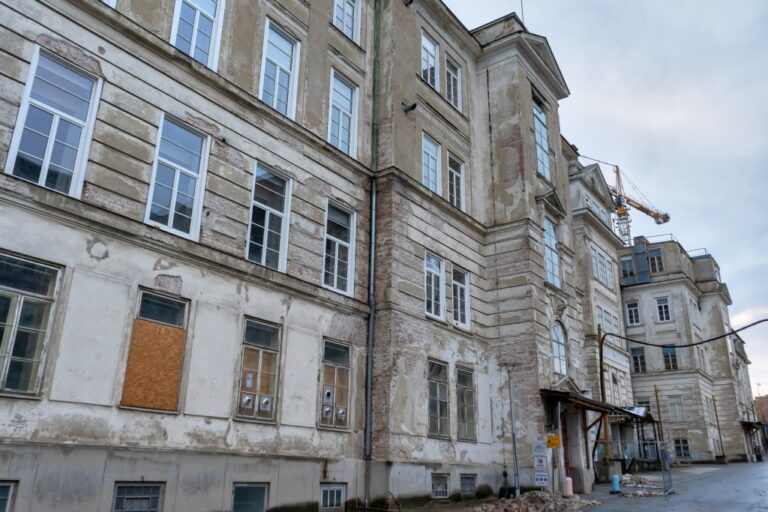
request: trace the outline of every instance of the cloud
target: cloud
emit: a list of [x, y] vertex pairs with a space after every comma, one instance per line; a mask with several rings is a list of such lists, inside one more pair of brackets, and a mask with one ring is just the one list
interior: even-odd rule
[[735, 313], [731, 315], [731, 322], [734, 328], [739, 328], [759, 320], [768, 318], [768, 304], [760, 304], [762, 305], [753, 306]]

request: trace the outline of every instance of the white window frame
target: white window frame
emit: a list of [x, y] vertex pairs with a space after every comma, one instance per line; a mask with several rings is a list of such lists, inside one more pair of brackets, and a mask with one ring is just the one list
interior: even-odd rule
[[[656, 317], [659, 323], [670, 322], [673, 320], [671, 308], [671, 302], [669, 297], [665, 296], [666, 297], [658, 297], [655, 299], [656, 305]], [[666, 306], [666, 318], [662, 318], [662, 306]], [[665, 300], [664, 304], [660, 303]]]
[[[80, 143], [70, 186], [70, 191], [66, 193], [44, 186], [47, 169], [53, 144], [49, 142], [51, 147], [47, 148], [41, 176], [36, 184], [51, 191], [77, 198], [81, 197], [89, 154], [103, 82], [100, 76], [96, 76], [49, 52], [42, 50], [39, 45], [35, 45], [20, 106], [6, 160], [5, 173], [13, 177], [13, 168], [15, 163], [24, 129], [30, 104], [34, 105], [57, 116], [82, 127]], [[85, 123], [30, 97], [37, 69], [41, 51], [43, 51], [46, 58], [56, 61], [60, 64], [94, 80], [94, 84]], [[51, 128], [50, 137], [55, 137], [56, 123]], [[17, 178], [30, 183], [34, 183], [22, 178]]]
[[363, 0], [354, 0], [354, 8], [353, 33], [351, 36], [344, 31], [344, 28], [339, 26], [336, 22], [336, 14], [337, 4], [340, 2], [345, 2], [348, 0], [334, 0], [332, 16], [332, 25], [336, 28], [343, 34], [354, 42], [359, 45], [360, 41], [361, 15], [361, 11]]
[[648, 266], [650, 274], [656, 274], [664, 272], [663, 255], [661, 249], [653, 249], [648, 252]]
[[[211, 46], [209, 50], [208, 61], [205, 65], [213, 71], [217, 73], [218, 68], [221, 38], [223, 27], [223, 19], [225, 4], [226, 0], [217, 0], [217, 4], [215, 16], [213, 23], [214, 25], [211, 40]], [[173, 22], [170, 40], [171, 45], [178, 49], [175, 45], [179, 26], [182, 2], [186, 1], [199, 11], [203, 10], [196, 5], [195, 0], [176, 0], [174, 9]], [[193, 28], [193, 39], [191, 43], [191, 54], [184, 53], [197, 62], [193, 55], [197, 36], [197, 22]]]
[[[640, 305], [639, 301], [629, 301], [625, 303], [626, 319], [627, 326], [638, 326], [642, 324], [640, 312]], [[634, 305], [634, 307], [630, 307], [630, 305]], [[633, 316], [633, 311], [634, 313], [634, 319]]]
[[[319, 510], [324, 511], [343, 511], [345, 507], [346, 497], [346, 492], [347, 488], [346, 484], [330, 483], [320, 483], [320, 495]], [[324, 492], [340, 492], [341, 498], [339, 507], [328, 507], [323, 505], [324, 501]]]
[[[286, 115], [290, 120], [295, 120], [296, 112], [298, 82], [301, 46], [301, 42], [286, 31], [277, 23], [267, 18], [265, 24], [264, 40], [263, 43], [258, 95], [260, 101], [265, 102], [262, 98], [263, 88], [267, 57], [268, 37], [270, 30], [273, 30], [281, 35], [293, 43], [294, 47], [288, 102], [288, 107]], [[281, 114], [273, 105], [267, 105], [272, 109]]]
[[[664, 364], [665, 371], [675, 371], [680, 369], [679, 362], [677, 355], [676, 345], [662, 345], [662, 356]], [[665, 353], [668, 348], [672, 350], [670, 354]]]
[[[334, 201], [327, 200], [324, 215], [323, 257], [321, 275], [321, 283], [323, 287], [349, 296], [353, 296], [355, 287], [355, 261], [356, 231], [357, 215], [355, 211]], [[347, 290], [342, 290], [336, 287], [325, 284], [325, 275], [326, 241], [329, 238], [337, 244], [348, 246], [348, 252], [349, 258], [347, 272]], [[329, 206], [332, 206], [350, 215], [350, 239], [349, 243], [340, 240], [328, 234], [328, 218]]]
[[[466, 319], [466, 322], [461, 322], [456, 318], [457, 312], [454, 306], [453, 311], [453, 322], [456, 326], [465, 330], [469, 330], [471, 325], [471, 314], [470, 299], [471, 293], [470, 272], [453, 264], [453, 268], [451, 274], [451, 283], [453, 303], [452, 305], [456, 303], [457, 287], [464, 296], [464, 315]], [[466, 279], [465, 284], [457, 283], [453, 278], [453, 273], [457, 271], [464, 274]]]
[[[560, 289], [561, 285], [561, 274], [558, 244], [559, 246], [558, 231], [558, 225], [546, 216], [542, 223], [545, 266], [545, 281]], [[547, 242], [547, 223], [552, 227], [552, 236], [555, 246], [550, 246]], [[548, 258], [548, 254], [553, 257]], [[552, 268], [550, 270], [550, 260]]]
[[[568, 373], [568, 335], [563, 325], [557, 320], [550, 329], [550, 334], [552, 342], [552, 349], [553, 355], [552, 359], [553, 363], [553, 372], [558, 375], [566, 376]], [[562, 345], [562, 357], [555, 353], [555, 345]], [[561, 340], [556, 338], [555, 333], [557, 328], [562, 333], [563, 339]]]
[[[156, 227], [172, 234], [197, 242], [200, 235], [202, 209], [206, 187], [207, 172], [210, 149], [210, 136], [194, 128], [172, 116], [163, 112], [160, 119], [154, 154], [151, 178], [144, 219], [145, 224]], [[150, 216], [156, 181], [157, 170], [160, 156], [160, 149], [164, 124], [166, 119], [202, 137], [203, 141], [201, 149], [200, 168], [198, 173], [190, 229], [189, 233], [174, 229], [172, 219], [167, 225], [151, 220]], [[185, 172], [191, 174], [190, 170], [181, 170], [177, 164], [170, 162], [166, 164], [178, 172]], [[174, 188], [171, 200], [171, 212], [175, 206], [176, 188]]]
[[[439, 93], [440, 91], [440, 84], [441, 80], [440, 75], [440, 45], [422, 28], [421, 35], [421, 47], [419, 63], [420, 63], [419, 75], [425, 83]], [[424, 52], [429, 49], [425, 46], [425, 42], [429, 43], [432, 47], [429, 53], [434, 58], [435, 72], [435, 83], [433, 84], [428, 80], [423, 78], [423, 70]]]
[[[239, 368], [241, 372], [236, 376], [237, 384], [237, 399], [235, 407], [234, 418], [256, 422], [275, 423], [277, 416], [277, 408], [280, 397], [280, 361], [283, 333], [282, 326], [251, 317], [245, 317], [242, 326], [242, 339]], [[263, 361], [265, 351], [274, 354], [275, 361], [274, 392], [272, 396], [251, 392], [244, 391], [243, 378], [245, 367], [246, 351], [258, 352], [258, 370], [254, 372], [256, 380], [260, 382], [264, 373]], [[247, 343], [246, 336], [247, 329], [249, 324], [258, 324], [277, 330], [277, 347], [268, 347]], [[244, 393], [255, 395], [254, 415], [241, 414], [242, 398]], [[270, 410], [271, 416], [267, 418], [256, 413], [260, 410], [262, 398], [271, 398]], [[261, 382], [256, 385], [258, 391]]]
[[[685, 408], [683, 395], [668, 395], [669, 419], [670, 422], [682, 422], [686, 421]], [[673, 398], [675, 401], [679, 400], [679, 403], [673, 403]]]
[[632, 373], [647, 373], [647, 362], [645, 356], [645, 351], [644, 347], [632, 347], [630, 350], [630, 356], [632, 364]]
[[[424, 274], [425, 278], [424, 285], [424, 310], [427, 317], [433, 318], [439, 320], [445, 320], [445, 295], [444, 291], [445, 281], [445, 260], [433, 253], [427, 251], [425, 254], [424, 263]], [[427, 280], [430, 275], [434, 275], [435, 273], [428, 269], [427, 263], [429, 256], [434, 258], [440, 263], [440, 270], [438, 275], [439, 283], [439, 296], [440, 300], [439, 309], [439, 314], [436, 314], [427, 310]]]
[[118, 489], [122, 487], [126, 488], [131, 487], [156, 487], [159, 489], [158, 498], [158, 512], [162, 512], [165, 508], [164, 506], [165, 490], [165, 483], [153, 481], [154, 482], [119, 481], [115, 483], [112, 499], [110, 506], [110, 511], [115, 511], [115, 508]]
[[[258, 203], [259, 207], [264, 209], [270, 213], [282, 214], [281, 237], [279, 261], [277, 271], [285, 273], [287, 270], [287, 257], [289, 238], [293, 179], [276, 170], [271, 166], [261, 161], [258, 161], [253, 163], [253, 175], [251, 185], [249, 203], [250, 201], [249, 211], [247, 235], [245, 251], [245, 259], [268, 268], [264, 263], [254, 261], [249, 258], [249, 246], [251, 238], [253, 211], [256, 202], [253, 196], [256, 184], [257, 171], [259, 163], [271, 173], [286, 181], [286, 190], [285, 197], [284, 212], [279, 212], [263, 204]], [[262, 256], [266, 257], [266, 251]], [[267, 221], [265, 219], [265, 230]]]
[[[465, 162], [449, 151], [447, 159], [448, 161], [447, 169], [448, 175], [448, 185], [449, 189], [448, 198], [450, 203], [461, 211], [466, 211], [465, 176]], [[457, 172], [451, 168], [451, 160], [459, 164], [459, 171]], [[456, 194], [456, 185], [452, 186], [452, 176], [454, 185], [458, 182], [459, 194]], [[453, 192], [455, 200], [451, 201], [451, 192]]]
[[[332, 67], [330, 79], [329, 98], [328, 123], [328, 133], [327, 140], [332, 146], [331, 139], [332, 113], [334, 108], [333, 93], [334, 81], [338, 80], [348, 86], [352, 89], [352, 111], [349, 113], [351, 118], [350, 125], [350, 130], [349, 153], [344, 153], [355, 159], [357, 155], [358, 105], [359, 87], [352, 81]], [[340, 151], [345, 152], [340, 147], [334, 146]]]
[[[446, 56], [446, 99], [454, 108], [460, 112], [462, 112], [462, 69], [456, 60], [447, 55]], [[449, 63], [456, 68], [457, 72], [455, 76], [457, 84], [455, 93], [456, 95], [456, 102], [452, 101], [448, 96], [448, 92], [450, 89], [449, 85], [451, 77], [454, 74], [449, 71]]]
[[[535, 94], [532, 99], [533, 104], [532, 107], [534, 143], [536, 154], [536, 168], [537, 174], [551, 181], [551, 166], [552, 164], [550, 156], [549, 135], [549, 113], [543, 100], [539, 100]], [[546, 145], [540, 144], [536, 134], [540, 132], [544, 135]], [[543, 162], [544, 166], [540, 167], [539, 150], [545, 155], [546, 160]], [[537, 107], [543, 113], [544, 119], [543, 123], [537, 116], [536, 111]], [[540, 130], [540, 125], [544, 127]]]
[[[433, 138], [425, 132], [422, 132], [422, 147], [421, 156], [422, 178], [422, 184], [429, 190], [438, 195], [442, 195], [442, 172], [441, 168], [442, 146]], [[436, 166], [435, 189], [430, 188], [429, 184], [428, 175], [424, 173], [426, 172], [424, 155], [425, 151], [425, 142], [427, 140], [436, 146], [435, 164]]]

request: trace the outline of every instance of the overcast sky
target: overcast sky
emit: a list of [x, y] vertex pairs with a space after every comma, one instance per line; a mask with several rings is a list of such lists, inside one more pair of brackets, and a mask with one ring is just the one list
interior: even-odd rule
[[[529, 31], [547, 37], [572, 94], [560, 103], [561, 133], [585, 155], [621, 165], [621, 169], [655, 206], [671, 215], [670, 223], [659, 226], [639, 212], [632, 212], [632, 235], [673, 234], [686, 250], [705, 248], [717, 259], [733, 300], [730, 313], [735, 328], [768, 316], [768, 212], [760, 207], [768, 204], [768, 1], [648, 0], [524, 0], [524, 21]], [[513, 11], [520, 13], [520, 0], [444, 0], [470, 29]], [[753, 391], [768, 395], [768, 323], [742, 332], [752, 364], [750, 369]], [[613, 173], [605, 172], [609, 183], [613, 183]]]

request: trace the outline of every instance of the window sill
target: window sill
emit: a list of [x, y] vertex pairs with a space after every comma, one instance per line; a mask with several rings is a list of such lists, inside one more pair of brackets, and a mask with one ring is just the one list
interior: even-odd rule
[[425, 312], [425, 317], [430, 320], [438, 322], [445, 324], [447, 322], [444, 316], [438, 316], [428, 313]]
[[37, 393], [33, 394], [27, 394], [18, 392], [6, 391], [0, 391], [0, 398], [7, 398], [28, 400], [37, 401], [42, 401], [42, 395]]
[[341, 434], [349, 434], [352, 432], [350, 428], [335, 427], [317, 424], [316, 426], [317, 430]]
[[276, 419], [265, 419], [253, 418], [238, 416], [233, 416], [232, 419], [234, 421], [251, 424], [276, 427], [277, 423]]
[[478, 444], [478, 443], [477, 439], [465, 439], [459, 438], [458, 437], [457, 442], [461, 443], [474, 444]]
[[330, 286], [325, 284], [326, 283], [321, 283], [322, 288], [326, 289], [335, 293], [336, 293], [349, 297], [354, 297], [352, 291], [344, 291]]
[[146, 408], [130, 406], [126, 406], [119, 403], [118, 408], [121, 409], [131, 411], [143, 412], [159, 414], [165, 414], [175, 416], [179, 416], [180, 412], [178, 410], [168, 411], [170, 410], [154, 409]]
[[451, 441], [450, 435], [449, 435], [426, 434], [428, 439], [433, 439], [438, 441], [442, 441], [449, 442]]
[[174, 229], [162, 224], [152, 221], [147, 218], [144, 222], [147, 225], [168, 233], [172, 235], [176, 236], [195, 242], [199, 242], [199, 226], [196, 234], [189, 233], [185, 233]]
[[455, 329], [472, 335], [471, 324], [463, 324], [455, 323], [455, 322], [452, 324]]
[[[337, 27], [333, 22], [334, 21], [329, 21], [329, 24], [332, 29], [339, 34], [344, 37], [346, 41], [353, 44], [360, 52], [365, 53], [367, 52], [361, 45], [359, 41], [357, 41], [353, 38], [351, 38]], [[359, 38], [359, 33], [358, 36]]]

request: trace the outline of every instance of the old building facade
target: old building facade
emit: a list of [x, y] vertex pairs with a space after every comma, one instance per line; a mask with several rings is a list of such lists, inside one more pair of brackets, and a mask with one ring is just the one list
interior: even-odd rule
[[[749, 363], [741, 339], [734, 335], [722, 337], [731, 330], [728, 310], [731, 300], [726, 284], [721, 281], [718, 264], [709, 253], [690, 256], [675, 239], [670, 237], [652, 242], [642, 237], [635, 237], [633, 246], [621, 251], [622, 291], [627, 337], [654, 345], [630, 344], [633, 374], [632, 379], [636, 405], [647, 406], [662, 424], [664, 440], [678, 459], [696, 461], [712, 461], [719, 457], [729, 460], [749, 460], [753, 454], [752, 428], [744, 425], [755, 421], [750, 408], [751, 396], [747, 367]], [[715, 341], [694, 346], [681, 347], [717, 337], [721, 338]]]

